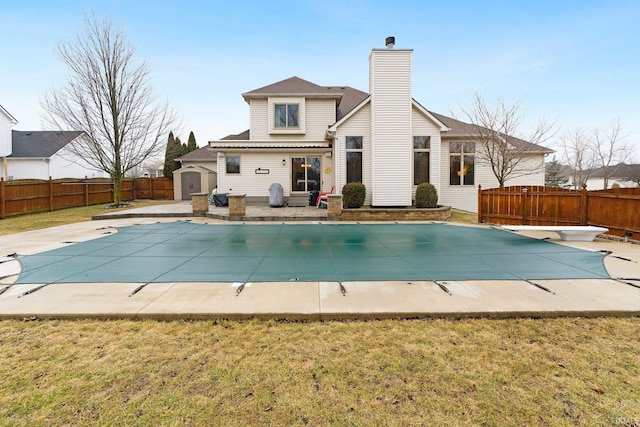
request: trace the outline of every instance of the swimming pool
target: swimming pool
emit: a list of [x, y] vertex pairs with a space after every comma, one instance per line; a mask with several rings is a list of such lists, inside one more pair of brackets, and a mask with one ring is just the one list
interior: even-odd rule
[[97, 239], [21, 258], [22, 270], [16, 284], [126, 282], [131, 283], [178, 282], [243, 282], [323, 281], [514, 280], [609, 278], [603, 262], [604, 254], [591, 252], [495, 229], [444, 224], [389, 223], [379, 224], [291, 224], [199, 224], [183, 221], [121, 227], [117, 232]]

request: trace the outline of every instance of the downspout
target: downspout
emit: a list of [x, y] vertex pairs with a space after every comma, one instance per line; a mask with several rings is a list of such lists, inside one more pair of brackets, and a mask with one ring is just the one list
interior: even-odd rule
[[339, 181], [340, 177], [339, 174], [339, 167], [338, 139], [336, 136], [336, 131], [326, 130], [326, 138], [332, 140], [332, 150], [333, 172], [333, 184], [335, 187], [335, 194], [341, 194], [340, 188]]
[[3, 178], [6, 182], [8, 179], [8, 164], [7, 159], [6, 157], [2, 157], [2, 162]]

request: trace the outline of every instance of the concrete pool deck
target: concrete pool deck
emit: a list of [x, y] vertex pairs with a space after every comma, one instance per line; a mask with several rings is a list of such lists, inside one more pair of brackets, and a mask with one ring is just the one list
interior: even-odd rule
[[[158, 211], [163, 215], [147, 217], [123, 218], [112, 215], [100, 221], [92, 221], [9, 235], [0, 237], [0, 292], [0, 318], [143, 318], [166, 319], [250, 318], [308, 320], [434, 317], [484, 317], [640, 315], [640, 288], [611, 279], [536, 280], [535, 284], [517, 280], [453, 281], [442, 283], [445, 289], [430, 281], [343, 282], [343, 290], [338, 282], [294, 282], [248, 283], [238, 292], [240, 283], [151, 283], [134, 293], [141, 283], [50, 284], [32, 293], [26, 293], [39, 287], [39, 283], [13, 285], [21, 266], [10, 254], [30, 255], [101, 237], [107, 228], [178, 220], [165, 215], [172, 210], [165, 207], [144, 208]], [[555, 242], [591, 251], [612, 251], [605, 259], [605, 265], [611, 277], [633, 279], [625, 281], [640, 287], [640, 245], [598, 238], [593, 242], [561, 242], [556, 233], [528, 232], [523, 234], [539, 238], [549, 237]], [[229, 223], [221, 220], [200, 217], [189, 219], [197, 223]], [[185, 204], [174, 204], [184, 210]]]

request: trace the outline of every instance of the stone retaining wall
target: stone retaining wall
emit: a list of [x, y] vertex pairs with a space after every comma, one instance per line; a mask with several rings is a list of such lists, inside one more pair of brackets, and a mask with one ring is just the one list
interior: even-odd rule
[[451, 215], [451, 207], [446, 206], [428, 209], [424, 208], [369, 208], [365, 207], [357, 209], [342, 209], [341, 219], [344, 221], [446, 221]]

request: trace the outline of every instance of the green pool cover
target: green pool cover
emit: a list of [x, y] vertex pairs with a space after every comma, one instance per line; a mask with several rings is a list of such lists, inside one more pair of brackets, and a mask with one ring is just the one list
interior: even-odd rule
[[349, 281], [488, 280], [609, 278], [603, 263], [604, 255], [495, 229], [457, 226], [445, 224], [275, 224], [256, 225], [236, 224], [197, 224], [183, 221], [123, 227], [118, 232], [93, 240], [42, 253], [21, 258], [22, 271], [16, 284], [126, 282], [261, 282], [304, 281]]

